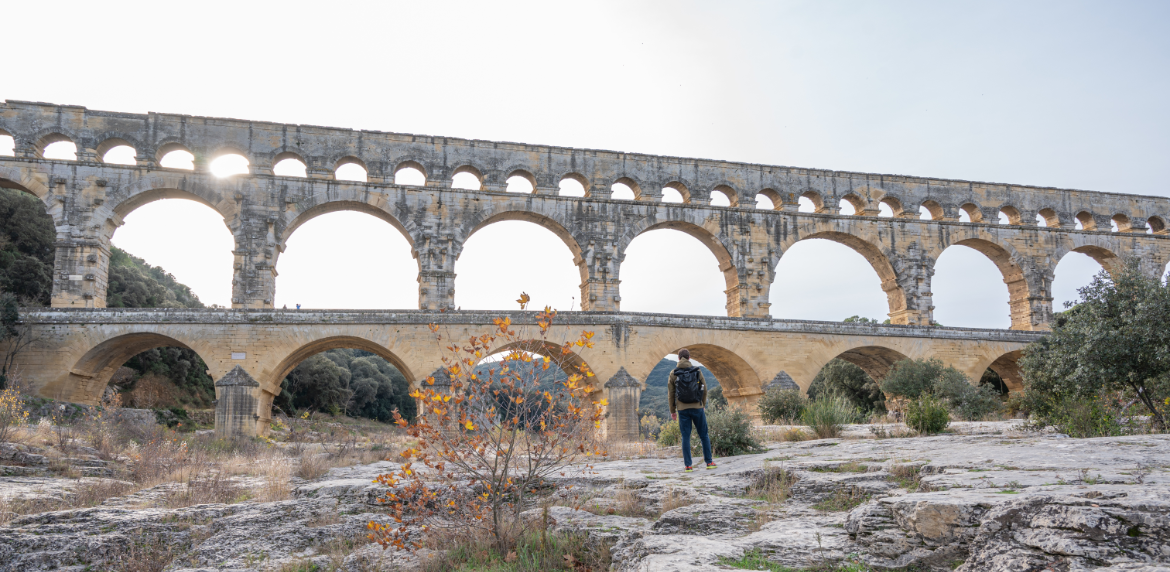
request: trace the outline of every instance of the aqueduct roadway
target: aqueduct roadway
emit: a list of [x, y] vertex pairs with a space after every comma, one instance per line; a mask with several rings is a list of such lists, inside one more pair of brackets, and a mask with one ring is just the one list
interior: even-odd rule
[[[33, 343], [17, 357], [23, 373], [44, 396], [92, 403], [124, 360], [153, 346], [185, 346], [197, 351], [212, 370], [223, 410], [227, 391], [247, 393], [248, 419], [232, 421], [246, 432], [262, 431], [283, 375], [305, 357], [332, 347], [358, 347], [383, 355], [416, 382], [439, 366], [426, 323], [438, 321], [469, 333], [491, 323], [486, 312], [450, 312], [454, 298], [454, 263], [470, 235], [497, 220], [525, 220], [545, 226], [568, 244], [580, 272], [583, 312], [561, 313], [563, 327], [598, 331], [596, 355], [586, 359], [611, 392], [608, 432], [623, 437], [636, 430], [636, 396], [645, 377], [661, 356], [686, 346], [725, 383], [732, 399], [747, 404], [783, 370], [805, 389], [827, 360], [842, 356], [880, 378], [896, 358], [936, 356], [977, 378], [989, 366], [1018, 387], [1013, 357], [1052, 320], [1051, 285], [1056, 265], [1067, 252], [1084, 252], [1110, 270], [1131, 256], [1151, 275], [1160, 275], [1170, 260], [1170, 200], [1159, 197], [784, 167], [521, 144], [162, 114], [110, 113], [77, 107], [9, 101], [0, 106], [0, 134], [15, 139], [15, 157], [0, 157], [0, 185], [28, 192], [42, 201], [58, 232], [51, 308], [26, 312]], [[150, 201], [186, 197], [218, 211], [235, 238], [232, 310], [104, 310], [111, 237], [125, 215]], [[293, 313], [273, 310], [276, 264], [288, 237], [306, 220], [336, 210], [356, 210], [378, 216], [406, 235], [418, 263], [420, 310], [375, 312], [323, 311]], [[790, 321], [769, 319], [768, 293], [780, 258], [794, 243], [811, 238], [831, 239], [857, 250], [872, 264], [888, 297], [891, 326]], [[619, 268], [627, 247], [639, 233], [658, 228], [681, 229], [712, 250], [726, 279], [727, 318], [621, 313]], [[1012, 330], [985, 330], [933, 327], [930, 285], [935, 260], [951, 245], [968, 245], [989, 257], [1001, 271], [1010, 295]], [[208, 171], [209, 162], [226, 153], [244, 156], [251, 172], [219, 179]], [[44, 147], [60, 140], [76, 144], [77, 160], [45, 160]], [[101, 160], [108, 150], [121, 144], [134, 148], [136, 165], [114, 165]], [[193, 170], [159, 167], [161, 157], [178, 149], [195, 157]], [[290, 157], [305, 164], [307, 177], [275, 176], [273, 164]], [[367, 182], [336, 180], [334, 171], [353, 162], [367, 171]], [[426, 186], [395, 185], [395, 174], [408, 167], [423, 172]], [[470, 172], [481, 184], [477, 190], [451, 188], [453, 176]], [[559, 195], [564, 178], [582, 183], [584, 198]], [[529, 182], [533, 193], [505, 193], [506, 182], [516, 176]], [[611, 198], [615, 182], [633, 188], [635, 201]], [[677, 189], [685, 203], [661, 203], [664, 188]], [[769, 198], [775, 210], [754, 209], [757, 194]], [[716, 191], [728, 197], [730, 208], [709, 205]], [[802, 196], [813, 202], [817, 212], [797, 211]], [[857, 214], [840, 214], [839, 202], [850, 202]], [[894, 217], [877, 217], [881, 203], [890, 207]], [[515, 314], [514, 322], [532, 321], [527, 314]], [[932, 217], [919, 219], [920, 206]]]

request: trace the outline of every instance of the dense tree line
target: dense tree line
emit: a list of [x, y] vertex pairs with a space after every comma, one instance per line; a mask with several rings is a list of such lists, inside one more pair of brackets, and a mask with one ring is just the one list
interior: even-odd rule
[[116, 247], [111, 247], [107, 296], [107, 306], [113, 308], [201, 308], [205, 307], [189, 287], [179, 282], [161, 267], [153, 266], [138, 258]]
[[54, 262], [56, 233], [52, 219], [45, 211], [44, 204], [31, 195], [7, 188], [0, 188], [0, 290], [14, 296], [26, 305], [47, 306], [50, 302]]
[[356, 349], [333, 349], [310, 357], [302, 362], [283, 380], [280, 393], [273, 404], [291, 416], [308, 410], [375, 419], [386, 422], [393, 420], [393, 412], [396, 408], [406, 419], [413, 419], [416, 407], [414, 399], [410, 397], [410, 383], [392, 364], [372, 353]]

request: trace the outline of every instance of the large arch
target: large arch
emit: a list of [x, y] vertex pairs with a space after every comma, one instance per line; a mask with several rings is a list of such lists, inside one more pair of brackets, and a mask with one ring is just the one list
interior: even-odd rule
[[1018, 364], [1018, 360], [1023, 356], [1023, 350], [1016, 350], [1004, 354], [995, 359], [988, 367], [997, 373], [1007, 386], [1011, 392], [1022, 391], [1024, 387], [1022, 370]]
[[1022, 268], [1013, 261], [1013, 253], [1003, 246], [989, 240], [981, 238], [968, 238], [952, 242], [947, 248], [956, 245], [968, 247], [984, 255], [998, 268], [1008, 289], [1010, 313], [1011, 317], [1011, 329], [1031, 330], [1033, 326], [1032, 306], [1030, 300], [1033, 296], [1033, 288], [1029, 283]]
[[[563, 346], [545, 339], [529, 339], [515, 341], [493, 348], [479, 363], [494, 355], [515, 350], [537, 354], [551, 358], [549, 362], [569, 375], [580, 373], [582, 365], [592, 370], [581, 356], [574, 351], [564, 352]], [[602, 381], [600, 380], [593, 384], [596, 389], [600, 390]]]
[[[833, 357], [852, 363], [859, 367], [874, 380], [880, 383], [888, 374], [896, 362], [910, 358], [901, 352], [887, 347], [875, 345], [868, 345], [851, 348]], [[821, 364], [822, 369], [825, 364]]]
[[258, 381], [262, 389], [271, 396], [267, 400], [270, 408], [273, 395], [279, 393], [282, 382], [296, 366], [309, 357], [329, 350], [342, 348], [363, 350], [375, 354], [393, 365], [410, 383], [415, 384], [419, 379], [414, 368], [409, 367], [405, 360], [380, 343], [362, 337], [349, 335], [337, 335], [318, 339], [305, 343], [288, 354], [271, 370], [271, 374]]
[[[179, 347], [200, 353], [197, 349], [185, 342], [169, 336], [152, 332], [136, 332], [119, 335], [102, 341], [91, 348], [73, 365], [66, 379], [42, 387], [39, 391], [42, 396], [46, 397], [86, 403], [96, 403], [115, 373], [126, 361], [142, 352], [160, 347]], [[208, 363], [204, 355], [199, 355]]]
[[480, 230], [496, 222], [509, 221], [517, 221], [526, 222], [538, 225], [551, 232], [565, 244], [573, 255], [573, 262], [578, 268], [582, 285], [589, 279], [588, 266], [583, 262], [582, 249], [578, 241], [568, 230], [564, 222], [555, 217], [542, 213], [524, 210], [504, 210], [495, 212], [481, 212], [464, 224], [461, 233], [464, 244], [473, 235]]
[[[894, 323], [902, 323], [896, 321], [896, 317], [905, 315], [908, 306], [907, 295], [902, 286], [898, 281], [898, 276], [888, 256], [876, 245], [860, 237], [846, 233], [834, 231], [824, 231], [802, 235], [791, 244], [785, 246], [784, 251], [793, 244], [797, 242], [812, 239], [824, 239], [839, 243], [850, 248], [863, 256], [877, 274], [881, 282], [881, 288], [886, 293], [889, 309], [889, 316]], [[782, 251], [777, 257], [776, 264], [782, 259]]]
[[729, 297], [726, 307], [728, 316], [738, 315], [738, 304], [733, 308], [730, 296], [737, 291], [740, 283], [738, 271], [729, 247], [715, 233], [700, 225], [688, 221], [643, 219], [627, 226], [618, 243], [619, 263], [624, 260], [626, 251], [636, 238], [645, 233], [656, 230], [676, 230], [696, 239], [714, 255], [719, 270], [723, 275], [726, 288], [724, 293]]
[[393, 215], [384, 209], [358, 200], [335, 200], [318, 204], [297, 212], [290, 222], [286, 225], [280, 235], [281, 240], [287, 240], [300, 226], [317, 217], [329, 213], [343, 211], [352, 211], [359, 212], [373, 216], [388, 223], [398, 231], [411, 243], [413, 248], [414, 238], [408, 228]]

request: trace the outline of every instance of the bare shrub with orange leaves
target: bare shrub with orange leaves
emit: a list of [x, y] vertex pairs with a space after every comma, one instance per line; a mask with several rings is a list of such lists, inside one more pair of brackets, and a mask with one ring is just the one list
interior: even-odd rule
[[[540, 491], [549, 489], [546, 479], [555, 475], [566, 476], [570, 465], [580, 462], [579, 470], [588, 470], [587, 460], [607, 454], [595, 438], [606, 401], [593, 399], [595, 376], [575, 351], [593, 347], [593, 332], [584, 331], [574, 340], [550, 341], [550, 326], [558, 313], [547, 307], [536, 315], [536, 326], [513, 326], [509, 318], [494, 319], [495, 328], [484, 335], [454, 341], [434, 324], [429, 326], [445, 349], [440, 378], [430, 377], [410, 395], [418, 401], [418, 416], [412, 424], [395, 414], [397, 420], [420, 444], [403, 452], [404, 464], [399, 472], [379, 476], [377, 481], [391, 489], [380, 500], [389, 507], [393, 523], [369, 523], [370, 539], [388, 547], [413, 550], [422, 547], [422, 535], [429, 529], [468, 538], [487, 535], [505, 555], [525, 529], [519, 513], [535, 505]], [[487, 363], [487, 372], [476, 366], [488, 355], [499, 360]], [[557, 382], [550, 368], [560, 368], [567, 376]], [[524, 293], [518, 301], [525, 310], [529, 299]]]

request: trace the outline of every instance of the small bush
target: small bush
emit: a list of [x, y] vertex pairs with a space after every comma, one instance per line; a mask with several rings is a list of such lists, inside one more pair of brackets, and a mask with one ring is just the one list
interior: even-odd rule
[[844, 425], [859, 422], [862, 413], [848, 399], [838, 396], [826, 396], [811, 402], [806, 406], [802, 415], [802, 421], [811, 428], [816, 435], [821, 438], [839, 437]]
[[[737, 407], [729, 407], [707, 411], [706, 415], [713, 454], [719, 456], [730, 456], [748, 453], [762, 452], [763, 447], [753, 429], [753, 425], [749, 416]], [[692, 440], [692, 447], [698, 439], [696, 435]]]
[[677, 421], [672, 420], [662, 424], [657, 441], [658, 445], [669, 447], [678, 446], [681, 442], [681, 430]]
[[29, 413], [26, 409], [20, 395], [13, 389], [6, 389], [0, 392], [0, 442], [5, 442], [14, 431], [28, 422]]
[[940, 377], [936, 382], [933, 389], [933, 395], [945, 402], [948, 409], [964, 420], [971, 421], [978, 421], [1003, 410], [1003, 404], [997, 391], [990, 385], [975, 386], [969, 383], [965, 377], [949, 375]]
[[906, 415], [907, 426], [924, 435], [938, 434], [950, 424], [950, 416], [946, 408], [940, 401], [929, 396], [923, 396], [909, 404]]
[[783, 389], [774, 387], [766, 391], [759, 401], [758, 407], [763, 421], [770, 424], [776, 423], [791, 424], [799, 419], [808, 401], [799, 389]]
[[1123, 403], [1124, 399], [1121, 394], [1107, 392], [1102, 395], [1088, 398], [1079, 398], [1071, 396], [1050, 397], [1044, 409], [1047, 413], [1040, 418], [1037, 429], [1049, 424], [1058, 432], [1077, 438], [1083, 438], [1126, 435], [1143, 433], [1146, 429], [1135, 415], [1126, 415], [1127, 411]]

